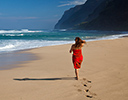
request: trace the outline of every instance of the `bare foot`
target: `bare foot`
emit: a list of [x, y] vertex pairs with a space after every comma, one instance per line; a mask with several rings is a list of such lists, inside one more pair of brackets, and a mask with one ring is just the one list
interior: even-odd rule
[[80, 79], [77, 77], [76, 77], [75, 76], [76, 80]]

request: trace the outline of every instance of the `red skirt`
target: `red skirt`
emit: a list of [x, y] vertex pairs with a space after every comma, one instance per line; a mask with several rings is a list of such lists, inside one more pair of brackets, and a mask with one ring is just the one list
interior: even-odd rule
[[76, 69], [77, 69], [81, 68], [81, 64], [83, 60], [82, 52], [81, 49], [75, 49], [77, 50], [73, 50], [73, 54], [72, 58], [75, 70]]

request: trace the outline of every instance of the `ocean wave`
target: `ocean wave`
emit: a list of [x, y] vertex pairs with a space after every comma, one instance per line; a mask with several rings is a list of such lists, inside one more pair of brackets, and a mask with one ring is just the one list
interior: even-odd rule
[[[36, 30], [32, 31], [34, 30], [22, 29], [24, 30], [0, 30], [0, 53], [3, 52], [7, 52], [21, 50], [36, 48], [41, 47], [47, 46], [58, 45], [65, 44], [74, 43], [74, 41], [75, 37], [79, 36], [82, 40], [90, 41], [105, 40], [112, 39], [116, 39], [124, 36], [128, 36], [128, 32], [110, 32], [98, 31], [94, 32], [86, 31], [82, 31], [78, 32], [78, 31], [69, 32], [69, 31], [64, 32], [53, 30], [55, 31], [49, 30], [44, 30], [40, 31]], [[38, 32], [40, 33], [35, 33]], [[63, 31], [65, 31], [64, 29]]]
[[67, 29], [61, 29], [58, 31], [67, 31]]
[[2, 34], [2, 36], [24, 36], [24, 34]]
[[15, 46], [11, 44], [7, 44], [9, 45], [6, 45], [2, 47], [0, 47], [0, 51], [4, 51], [11, 48], [14, 48]]
[[126, 36], [128, 36], [128, 34], [119, 34], [117, 35], [110, 35], [101, 37], [96, 39], [97, 40], [105, 40], [112, 39], [116, 39]]
[[4, 41], [0, 41], [1, 42], [0, 47], [0, 52], [7, 52], [21, 50], [29, 49], [41, 47], [48, 46], [58, 45], [72, 43], [74, 42], [70, 41], [54, 41], [40, 40], [2, 40]]
[[36, 31], [26, 29], [23, 29], [19, 30], [0, 30], [0, 33], [30, 33], [43, 32], [43, 31], [38, 30], [40, 31], [36, 30]]

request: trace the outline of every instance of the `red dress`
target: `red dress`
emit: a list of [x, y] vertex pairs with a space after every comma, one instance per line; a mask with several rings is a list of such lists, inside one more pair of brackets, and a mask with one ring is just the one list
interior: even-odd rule
[[73, 50], [73, 54], [72, 58], [73, 60], [74, 68], [77, 69], [81, 68], [81, 64], [83, 60], [82, 51], [81, 49], [75, 49], [77, 50]]

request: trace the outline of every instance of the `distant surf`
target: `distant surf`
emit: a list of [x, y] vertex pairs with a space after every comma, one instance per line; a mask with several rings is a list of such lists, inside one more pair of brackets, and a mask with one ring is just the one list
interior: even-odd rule
[[74, 30], [70, 30], [70, 31], [65, 29], [57, 30], [34, 30], [23, 29], [19, 30], [0, 30], [0, 54], [3, 53], [14, 51], [21, 50], [36, 48], [46, 46], [58, 45], [65, 44], [74, 43], [74, 39], [77, 35], [78, 36], [83, 39], [87, 41], [94, 41], [101, 40], [112, 39], [116, 39], [121, 37], [126, 36], [128, 35], [128, 32], [126, 31], [92, 31]]

